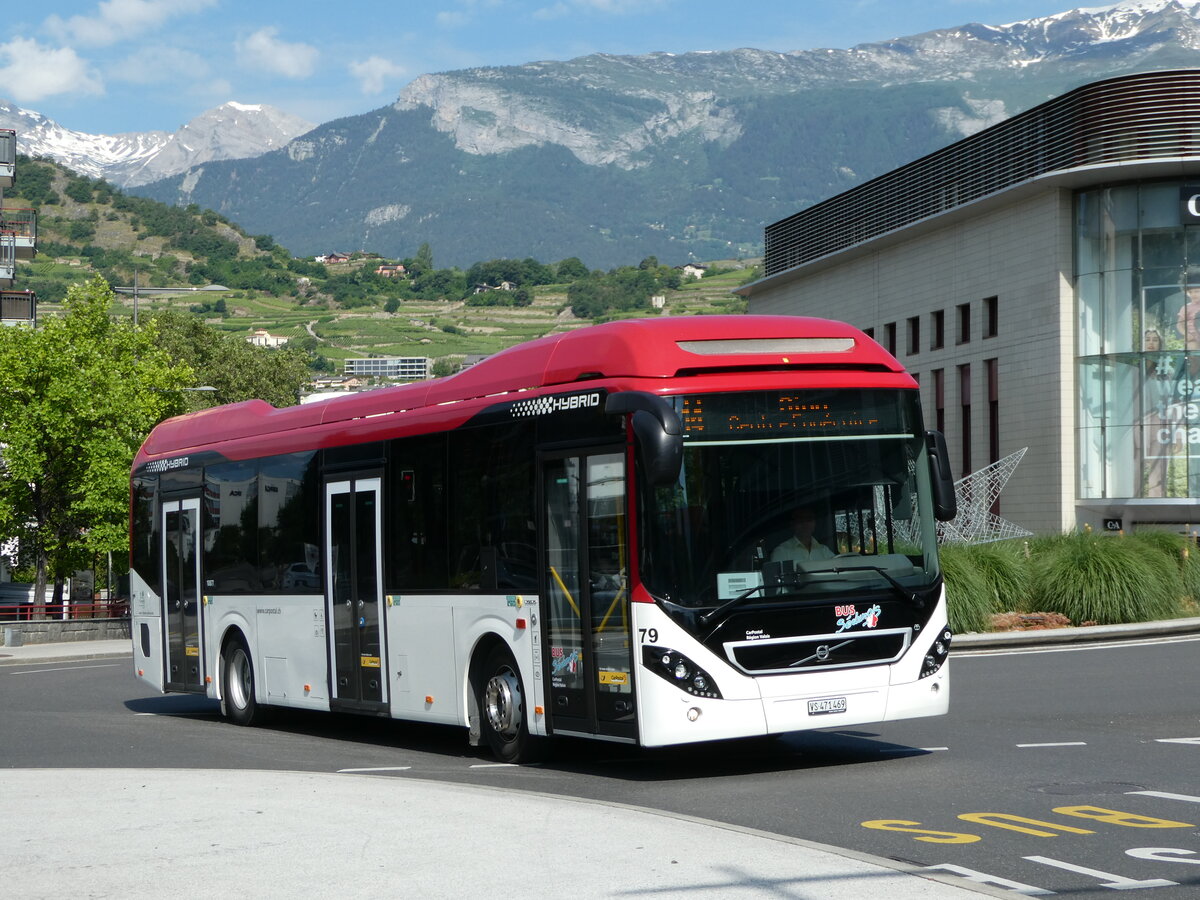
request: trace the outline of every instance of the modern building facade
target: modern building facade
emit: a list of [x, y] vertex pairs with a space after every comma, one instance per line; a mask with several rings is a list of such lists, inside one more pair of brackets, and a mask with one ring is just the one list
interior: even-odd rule
[[1087, 85], [766, 227], [765, 277], [743, 288], [751, 312], [827, 316], [856, 323], [892, 352], [918, 377], [929, 425], [945, 431], [959, 478], [1027, 446], [1028, 451], [1000, 500], [999, 515], [1034, 531], [1061, 531], [1084, 525], [1112, 530], [1154, 527], [1190, 532], [1200, 531], [1200, 69], [1124, 76]]
[[430, 376], [430, 359], [423, 357], [400, 358], [372, 357], [371, 358], [349, 359], [345, 361], [344, 375], [351, 376], [382, 377], [407, 380], [423, 380]]

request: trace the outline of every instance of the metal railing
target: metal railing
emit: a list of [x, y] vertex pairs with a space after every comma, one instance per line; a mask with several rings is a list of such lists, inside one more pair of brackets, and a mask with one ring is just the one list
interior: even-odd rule
[[1088, 84], [766, 227], [765, 275], [773, 275], [1039, 177], [1085, 167], [1141, 161], [1192, 158], [1200, 162], [1200, 70], [1180, 70], [1124, 76]]
[[8, 324], [21, 323], [36, 324], [36, 294], [32, 291], [16, 291], [0, 290], [0, 323]]
[[110, 600], [70, 601], [40, 605], [30, 602], [10, 602], [0, 603], [0, 621], [19, 621], [99, 619], [120, 619], [129, 617], [129, 603], [127, 599], [115, 598]]
[[23, 242], [28, 241], [37, 241], [37, 210], [25, 208], [2, 208], [0, 212], [0, 232], [10, 233]]

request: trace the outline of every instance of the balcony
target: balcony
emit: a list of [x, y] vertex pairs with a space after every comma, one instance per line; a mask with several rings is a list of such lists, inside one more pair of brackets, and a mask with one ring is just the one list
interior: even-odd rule
[[32, 291], [6, 291], [0, 291], [0, 325], [4, 326], [21, 324], [36, 325], [36, 294]]
[[0, 232], [0, 288], [6, 288], [11, 287], [15, 276], [15, 236]]
[[0, 129], [0, 190], [10, 187], [15, 183], [16, 132], [10, 129]]
[[0, 234], [12, 235], [15, 255], [17, 259], [27, 260], [33, 258], [36, 254], [37, 230], [37, 211], [33, 209], [2, 208], [0, 212]]

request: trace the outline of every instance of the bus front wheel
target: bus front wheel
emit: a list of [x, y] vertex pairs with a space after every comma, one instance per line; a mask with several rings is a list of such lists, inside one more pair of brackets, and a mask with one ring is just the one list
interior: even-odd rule
[[481, 732], [493, 754], [502, 762], [517, 763], [530, 762], [541, 757], [544, 751], [545, 739], [530, 734], [526, 720], [523, 687], [519, 672], [510, 652], [503, 646], [496, 646], [488, 653], [479, 682], [478, 697]]
[[259, 708], [255, 698], [254, 672], [249, 652], [241, 639], [235, 639], [227, 647], [223, 657], [225, 666], [223, 684], [222, 711], [234, 724], [246, 726], [253, 724], [259, 716]]

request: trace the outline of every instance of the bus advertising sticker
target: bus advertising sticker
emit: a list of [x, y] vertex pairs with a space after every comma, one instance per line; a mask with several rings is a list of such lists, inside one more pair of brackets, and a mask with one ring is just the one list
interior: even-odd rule
[[841, 605], [835, 607], [835, 614], [839, 617], [837, 621], [838, 632], [845, 631], [859, 625], [863, 625], [866, 629], [873, 629], [878, 625], [881, 614], [881, 608], [877, 603], [861, 613], [857, 612], [855, 605]]

